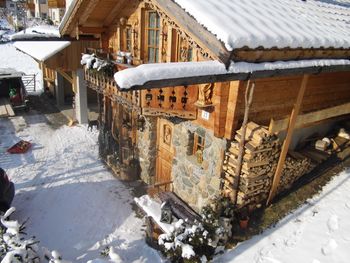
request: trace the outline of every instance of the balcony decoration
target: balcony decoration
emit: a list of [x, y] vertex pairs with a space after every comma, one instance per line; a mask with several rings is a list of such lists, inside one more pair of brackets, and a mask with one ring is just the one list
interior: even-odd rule
[[94, 54], [83, 54], [82, 57], [81, 61], [81, 65], [85, 65], [87, 69], [94, 71], [97, 73], [101, 73], [106, 75], [112, 77], [114, 73], [114, 65], [112, 61], [108, 60], [104, 60], [99, 58]]
[[195, 106], [202, 108], [212, 107], [213, 106], [212, 99], [213, 95], [214, 83], [210, 83], [210, 84], [201, 85], [199, 86], [198, 95], [198, 100], [195, 102]]
[[186, 105], [188, 101], [188, 96], [187, 98], [188, 93], [187, 90], [187, 86], [184, 86], [184, 91], [182, 99], [181, 97], [181, 101], [184, 110], [186, 107]]

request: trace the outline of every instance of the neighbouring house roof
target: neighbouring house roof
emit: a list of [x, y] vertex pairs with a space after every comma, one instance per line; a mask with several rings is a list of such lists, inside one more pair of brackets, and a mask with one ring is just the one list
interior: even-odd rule
[[16, 70], [12, 68], [0, 68], [0, 79], [12, 78], [16, 78], [21, 77], [25, 74], [24, 73]]
[[259, 78], [274, 77], [274, 76], [309, 73], [315, 73], [346, 70], [350, 72], [350, 60], [340, 59], [335, 60], [327, 59], [310, 60], [266, 62], [262, 63], [232, 62], [228, 68], [222, 63], [218, 61], [190, 62], [164, 63], [144, 64], [137, 67], [123, 70], [116, 73], [114, 77], [119, 89], [124, 90], [137, 89], [156, 88], [172, 86], [179, 86], [215, 82], [235, 80], [243, 80]]
[[14, 43], [14, 46], [18, 49], [32, 57], [37, 60], [42, 62], [46, 60], [56, 54], [70, 45], [72, 43], [69, 41], [19, 41]]
[[204, 1], [200, 0], [173, 0], [202, 25], [224, 43], [226, 48], [231, 51], [237, 49], [246, 47], [253, 49], [261, 47], [266, 49], [275, 48], [301, 48], [305, 49], [312, 48], [350, 48], [350, 1], [340, 0], [269, 0], [265, 1], [249, 0], [231, 1], [233, 0], [208, 0]]
[[41, 26], [37, 26], [29, 28], [26, 29], [12, 35], [11, 35], [10, 39], [13, 41], [22, 40], [45, 39], [55, 39], [60, 38], [60, 34], [58, 29], [56, 26], [42, 25]]

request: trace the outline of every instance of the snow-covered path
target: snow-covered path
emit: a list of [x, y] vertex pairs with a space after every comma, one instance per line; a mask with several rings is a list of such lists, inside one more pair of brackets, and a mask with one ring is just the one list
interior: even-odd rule
[[[76, 262], [83, 262], [98, 257], [102, 249], [109, 244], [113, 246], [124, 262], [159, 262], [160, 258], [156, 252], [147, 246], [144, 240], [142, 228], [143, 221], [137, 218], [131, 208], [133, 199], [128, 188], [122, 183], [114, 178], [98, 158], [97, 133], [89, 133], [84, 126], [71, 127], [63, 126], [57, 130], [52, 129], [47, 125], [45, 115], [31, 115], [23, 117], [17, 117], [11, 120], [0, 119], [0, 166], [6, 170], [16, 186], [16, 194], [13, 205], [18, 209], [14, 217], [22, 220], [29, 218], [26, 231], [31, 235], [36, 235], [42, 246], [60, 251], [64, 258]], [[19, 139], [30, 140], [33, 144], [32, 150], [23, 155], [10, 155], [5, 153], [6, 149]]]

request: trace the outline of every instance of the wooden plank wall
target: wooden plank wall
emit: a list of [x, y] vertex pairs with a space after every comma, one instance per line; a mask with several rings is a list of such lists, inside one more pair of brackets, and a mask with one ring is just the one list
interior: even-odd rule
[[[281, 119], [289, 115], [296, 99], [298, 88], [300, 85], [302, 76], [293, 76], [291, 77], [285, 77], [261, 79], [256, 81], [255, 93], [249, 117], [250, 120], [262, 125], [268, 126], [271, 118], [277, 119]], [[334, 73], [325, 73], [318, 75], [311, 75], [305, 94], [301, 109], [301, 113], [306, 113], [346, 103], [350, 101], [350, 74], [345, 72], [338, 72]], [[238, 98], [236, 105], [238, 112], [234, 120], [239, 122], [243, 119], [244, 101]], [[244, 93], [244, 88], [239, 92]]]
[[79, 68], [82, 68], [80, 61], [81, 61], [81, 54], [85, 52], [85, 49], [89, 47], [92, 48], [99, 48], [100, 43], [98, 42], [100, 41], [72, 41], [71, 45], [66, 48], [49, 59], [45, 61], [45, 66], [48, 68], [54, 69], [59, 68], [65, 71], [70, 71], [75, 70]]

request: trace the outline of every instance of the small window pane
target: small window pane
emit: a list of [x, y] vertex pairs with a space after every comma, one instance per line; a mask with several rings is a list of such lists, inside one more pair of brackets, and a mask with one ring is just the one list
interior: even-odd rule
[[158, 46], [159, 40], [159, 32], [157, 29], [156, 34], [156, 44], [154, 45]]
[[159, 50], [157, 47], [154, 52], [155, 52], [155, 61], [153, 62], [158, 62], [158, 56]]
[[149, 15], [149, 27], [151, 28], [155, 28], [156, 24], [156, 16], [154, 12], [150, 12]]
[[148, 48], [148, 52], [149, 56], [148, 60], [150, 63], [154, 63], [155, 62], [154, 59], [154, 48]]
[[189, 47], [188, 50], [187, 62], [188, 60], [189, 62], [192, 61], [193, 51], [192, 47]]

